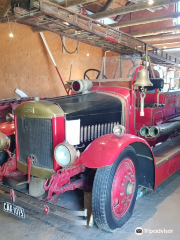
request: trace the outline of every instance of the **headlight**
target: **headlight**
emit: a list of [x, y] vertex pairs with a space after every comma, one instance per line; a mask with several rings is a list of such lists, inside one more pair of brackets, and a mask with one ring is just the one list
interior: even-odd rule
[[72, 86], [71, 86], [73, 91], [78, 93], [82, 92], [84, 93], [88, 93], [88, 91], [92, 88], [93, 84], [90, 80], [84, 79], [86, 80], [77, 80], [73, 81]]
[[71, 145], [67, 143], [64, 143], [57, 145], [55, 149], [54, 150], [54, 154], [56, 161], [59, 165], [63, 167], [67, 167], [73, 164], [75, 161], [77, 157], [77, 152], [75, 148]]
[[125, 132], [126, 131], [124, 126], [120, 125], [117, 125], [113, 128], [113, 132], [116, 136], [120, 136], [124, 134]]
[[6, 116], [6, 120], [7, 122], [11, 122], [14, 121], [14, 116], [12, 114], [8, 113]]

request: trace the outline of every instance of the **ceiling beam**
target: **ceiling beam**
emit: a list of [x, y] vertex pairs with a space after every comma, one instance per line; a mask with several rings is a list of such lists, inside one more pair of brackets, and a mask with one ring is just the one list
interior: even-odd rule
[[106, 11], [107, 10], [111, 7], [115, 0], [108, 0], [101, 10], [100, 12]]
[[169, 35], [165, 35], [153, 36], [149, 37], [137, 38], [139, 39], [146, 42], [162, 41], [165, 40], [176, 39], [180, 38], [180, 34], [170, 34], [172, 35], [167, 34]]
[[[118, 22], [116, 23], [120, 22], [124, 15], [122, 13], [121, 15], [117, 15], [114, 19], [114, 21]], [[127, 3], [123, 6], [126, 6], [134, 4], [135, 3], [133, 3], [129, 1], [127, 1]]]
[[180, 25], [176, 25], [178, 26], [169, 27], [165, 28], [153, 29], [147, 31], [135, 32], [130, 33], [130, 35], [132, 35], [134, 37], [143, 37], [153, 35], [163, 34], [167, 33], [171, 33], [175, 32], [176, 33], [180, 33]]
[[76, 5], [89, 3], [97, 1], [95, 0], [69, 0], [60, 2], [56, 1], [51, 1], [51, 0], [49, 1], [57, 4], [63, 7], [71, 7]]
[[150, 6], [148, 3], [149, 2], [144, 2], [127, 6], [117, 8], [108, 10], [103, 12], [96, 13], [91, 15], [90, 17], [94, 19], [100, 19], [117, 15], [122, 14], [128, 14], [126, 13], [141, 11], [149, 8], [158, 7], [165, 5], [173, 4], [179, 2], [179, 0], [156, 0], [153, 5]]
[[3, 8], [3, 9], [0, 10], [0, 17], [6, 17], [8, 13], [11, 8], [11, 0], [7, 0]]
[[160, 21], [169, 20], [179, 17], [180, 17], [180, 13], [172, 13], [168, 14], [157, 16], [152, 17], [148, 18], [144, 18], [137, 20], [133, 20], [121, 22], [108, 25], [109, 26], [113, 28], [118, 28], [116, 27], [122, 28], [132, 26], [136, 26], [142, 24], [146, 24]]

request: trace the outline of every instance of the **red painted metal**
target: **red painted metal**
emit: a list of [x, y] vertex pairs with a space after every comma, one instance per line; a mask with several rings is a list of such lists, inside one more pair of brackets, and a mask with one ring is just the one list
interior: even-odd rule
[[133, 121], [130, 120], [129, 123], [129, 129], [130, 129], [129, 133], [136, 135], [137, 134], [135, 130], [135, 108], [134, 110], [135, 104], [135, 96], [134, 98], [135, 93], [134, 91], [134, 87], [133, 85], [137, 77], [137, 74], [140, 69], [144, 69], [146, 67], [142, 66], [140, 66], [136, 69], [134, 77], [131, 83], [131, 100], [129, 110], [129, 119], [133, 119]]
[[57, 72], [59, 76], [65, 90], [67, 95], [68, 95], [68, 92], [66, 88], [63, 80], [59, 71], [58, 67], [56, 65], [55, 67]]
[[17, 123], [17, 117], [15, 114], [14, 118], [15, 130], [15, 137], [16, 151], [16, 156], [18, 162], [19, 159], [19, 152], [18, 139]]
[[31, 166], [34, 161], [34, 159], [30, 157], [27, 157], [28, 169], [28, 181], [30, 184], [31, 172]]
[[[85, 166], [84, 166], [81, 164], [74, 167], [67, 169], [56, 171], [58, 172], [52, 175], [50, 180], [48, 184], [48, 180], [45, 182], [44, 186], [44, 190], [47, 191], [48, 191], [48, 195], [46, 199], [46, 200], [50, 200], [52, 198], [53, 194], [53, 193], [60, 194], [62, 192], [61, 187], [62, 187], [66, 184], [69, 183], [71, 177], [76, 175], [85, 171]], [[65, 191], [65, 187], [64, 190], [62, 191]]]
[[[78, 188], [83, 188], [85, 185], [85, 180], [86, 174], [75, 181], [71, 179], [78, 174], [83, 173], [87, 167], [93, 169], [107, 166], [113, 164], [121, 152], [129, 145], [136, 142], [139, 142], [146, 145], [152, 153], [152, 158], [154, 159], [155, 175], [155, 187], [157, 186], [180, 168], [180, 153], [169, 160], [160, 165], [156, 166], [154, 156], [150, 146], [156, 146], [154, 145], [160, 142], [164, 142], [169, 137], [176, 137], [176, 133], [169, 136], [164, 136], [154, 139], [144, 139], [140, 137], [139, 130], [144, 125], [149, 126], [162, 124], [168, 120], [180, 115], [180, 91], [166, 93], [155, 90], [154, 93], [146, 92], [145, 104], [150, 104], [144, 108], [145, 116], [141, 117], [139, 108], [134, 106], [139, 102], [134, 100], [139, 97], [139, 91], [133, 89], [133, 85], [136, 79], [138, 70], [144, 68], [144, 66], [140, 66], [136, 71], [133, 79], [131, 83], [131, 89], [111, 86], [95, 86], [90, 90], [93, 92], [99, 92], [112, 95], [119, 98], [119, 100], [123, 102], [125, 111], [125, 125], [127, 134], [118, 137], [113, 134], [109, 134], [102, 136], [91, 142], [81, 155], [70, 168], [61, 170], [54, 157], [54, 171], [55, 171], [50, 180], [45, 181], [44, 188], [48, 193], [46, 200], [53, 202], [64, 192]], [[112, 187], [111, 195], [112, 199], [112, 210], [116, 218], [121, 218], [127, 212], [132, 200], [136, 180], [135, 177], [135, 170], [133, 162], [127, 158], [120, 163], [115, 175]], [[9, 177], [16, 176], [22, 176], [26, 174], [17, 171], [16, 164], [19, 157], [17, 123], [17, 119], [15, 115], [16, 143], [16, 152], [17, 158], [12, 158], [9, 152], [10, 159], [0, 168], [0, 181], [2, 181], [3, 176]], [[65, 140], [65, 120], [64, 116], [52, 118], [53, 149]], [[31, 158], [27, 158], [28, 166], [28, 182], [30, 179], [30, 172], [33, 159]], [[49, 210], [45, 205], [44, 213], [48, 214]], [[157, 103], [162, 104], [156, 108], [153, 104]], [[6, 126], [9, 132], [10, 131], [5, 122], [2, 126]], [[105, 39], [109, 41], [114, 41], [114, 39]], [[127, 189], [131, 189], [130, 195]], [[19, 103], [13, 102], [14, 106]], [[5, 107], [5, 111], [7, 107], [3, 105], [0, 107]]]
[[127, 158], [121, 162], [115, 174], [112, 186], [111, 195], [111, 204], [113, 213], [116, 218], [122, 218], [127, 212], [131, 203], [134, 193], [135, 186], [136, 182], [136, 174], [134, 165], [131, 159]]
[[105, 37], [104, 39], [114, 43], [118, 43], [118, 41], [117, 40], [110, 37]]
[[[143, 139], [133, 135], [128, 134], [124, 134], [123, 136], [118, 137], [113, 134], [108, 134], [103, 136], [102, 136], [93, 141], [85, 150], [80, 157], [82, 162], [86, 167], [91, 168], [98, 168], [107, 166], [112, 164], [117, 158], [122, 151], [129, 145], [135, 142], [139, 142], [143, 143], [148, 146], [150, 150], [152, 150], [151, 149], [147, 142]], [[152, 155], [153, 157], [153, 152]]]
[[178, 154], [177, 155], [173, 157], [169, 160], [160, 165], [155, 168], [155, 187], [156, 187], [166, 180], [168, 178], [174, 173], [178, 170], [180, 169], [180, 153]]
[[68, 181], [70, 182], [66, 184], [59, 189], [59, 193], [53, 195], [51, 199], [50, 200], [51, 203], [55, 202], [60, 196], [62, 194], [68, 191], [74, 190], [78, 188], [79, 189], [84, 187], [85, 185], [85, 178], [81, 177], [83, 178], [78, 179], [80, 180], [74, 181]]
[[49, 208], [46, 204], [44, 207], [44, 213], [48, 215], [49, 213]]
[[162, 107], [158, 108], [145, 108], [144, 111], [144, 115], [146, 116], [140, 116], [140, 109], [136, 109], [136, 130], [139, 131], [142, 126], [143, 128], [143, 125], [147, 126], [151, 126], [158, 125], [163, 123], [164, 113], [164, 108]]
[[3, 163], [5, 164], [1, 167], [0, 168], [0, 182], [2, 182], [3, 177], [10, 177], [8, 178], [15, 177], [21, 177], [25, 175], [25, 174], [19, 171], [17, 171], [17, 159], [12, 157], [10, 157], [6, 163]]
[[0, 126], [0, 132], [4, 133], [6, 136], [14, 135], [15, 133], [15, 129], [14, 122], [3, 122], [5, 123], [1, 123]]
[[13, 203], [15, 202], [15, 196], [16, 198], [14, 190], [12, 189], [10, 189], [10, 197]]
[[[64, 116], [60, 117], [53, 117], [52, 120], [52, 124], [53, 140], [53, 148], [54, 150], [56, 146], [61, 143], [64, 142], [65, 138], [65, 121]], [[56, 171], [61, 168], [60, 167], [58, 163], [56, 161], [54, 156], [54, 171]]]

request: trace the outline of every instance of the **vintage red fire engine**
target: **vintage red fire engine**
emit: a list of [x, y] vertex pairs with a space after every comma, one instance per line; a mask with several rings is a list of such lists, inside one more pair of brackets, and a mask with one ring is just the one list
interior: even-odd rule
[[[179, 146], [180, 142], [179, 132], [180, 128], [180, 91], [170, 90], [166, 92], [162, 90], [164, 83], [162, 79], [156, 79], [149, 81], [147, 70], [142, 66], [136, 69], [134, 78], [130, 83], [130, 87], [124, 87], [122, 81], [99, 83], [93, 83], [88, 80], [77, 80], [72, 83], [72, 90], [77, 93], [63, 97], [51, 98], [44, 100], [35, 99], [21, 104], [15, 109], [16, 153], [11, 153], [8, 149], [9, 144], [5, 135], [1, 134], [1, 150], [7, 151], [9, 155], [8, 161], [2, 165], [0, 171], [1, 189], [10, 192], [13, 202], [12, 206], [24, 195], [17, 190], [28, 187], [29, 191], [25, 198], [29, 197], [32, 201], [39, 200], [45, 213], [53, 215], [52, 209], [57, 209], [70, 214], [67, 209], [55, 207], [52, 203], [65, 192], [78, 188], [86, 192], [92, 192], [92, 215], [98, 227], [107, 231], [112, 231], [120, 227], [131, 217], [135, 203], [138, 185], [153, 190], [161, 183], [180, 168], [180, 150]], [[23, 210], [17, 214], [10, 203], [4, 202], [4, 210], [24, 218]], [[79, 212], [71, 216], [86, 216], [85, 211]], [[72, 223], [76, 222], [71, 218]], [[19, 204], [23, 203], [22, 199]]]

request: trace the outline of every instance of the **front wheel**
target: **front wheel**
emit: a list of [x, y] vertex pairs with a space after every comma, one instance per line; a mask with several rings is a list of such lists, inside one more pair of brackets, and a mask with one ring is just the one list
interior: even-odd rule
[[132, 215], [136, 199], [137, 192], [138, 186], [138, 160], [134, 148], [128, 146], [118, 157], [114, 163], [110, 166], [105, 167], [97, 169], [93, 185], [92, 198], [92, 208], [95, 221], [98, 227], [104, 230], [112, 232], [114, 230], [123, 226], [128, 220]]

